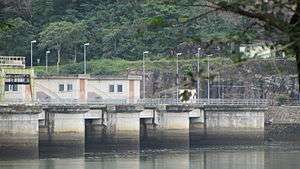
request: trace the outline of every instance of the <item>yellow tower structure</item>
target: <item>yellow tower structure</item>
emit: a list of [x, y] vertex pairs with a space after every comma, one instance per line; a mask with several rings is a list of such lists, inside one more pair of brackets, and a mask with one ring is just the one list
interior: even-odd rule
[[20, 92], [24, 92], [17, 96], [20, 97], [24, 97], [22, 98], [16, 98], [16, 100], [21, 100], [30, 102], [31, 101], [35, 100], [34, 81], [34, 70], [30, 68], [26, 69], [25, 65], [26, 61], [25, 62], [25, 57], [13, 56], [0, 56], [0, 101], [9, 101], [11, 100], [6, 100], [5, 96], [6, 92], [6, 88], [8, 88], [15, 85], [18, 86], [24, 86], [24, 90]]

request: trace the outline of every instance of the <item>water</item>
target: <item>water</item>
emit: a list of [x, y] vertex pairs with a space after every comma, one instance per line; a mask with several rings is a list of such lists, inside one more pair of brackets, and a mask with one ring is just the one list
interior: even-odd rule
[[188, 141], [178, 141], [174, 140], [163, 146], [154, 146], [157, 145], [162, 145], [162, 140], [154, 140], [142, 138], [140, 142], [112, 142], [107, 140], [95, 139], [87, 139], [85, 146], [81, 147], [56, 147], [49, 145], [42, 145], [39, 150], [38, 158], [27, 156], [0, 156], [0, 169], [112, 169], [116, 168], [133, 169], [293, 169], [300, 168], [300, 141], [299, 137], [287, 138], [280, 139], [267, 137], [261, 142], [248, 142], [235, 139], [223, 141], [218, 139], [214, 140], [205, 141], [205, 138], [194, 138], [190, 135]]

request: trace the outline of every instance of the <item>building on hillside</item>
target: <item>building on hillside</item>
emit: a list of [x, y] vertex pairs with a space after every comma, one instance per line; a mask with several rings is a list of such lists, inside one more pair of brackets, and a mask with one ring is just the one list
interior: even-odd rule
[[140, 97], [140, 82], [141, 78], [138, 76], [114, 77], [113, 76], [107, 77], [93, 77], [81, 75], [77, 75], [75, 76], [40, 76], [36, 77], [35, 82], [36, 91], [38, 100], [44, 102], [81, 102], [118, 102], [122, 101], [124, 102], [135, 103]]
[[34, 81], [33, 76], [34, 78], [34, 73], [33, 69], [26, 69], [25, 66], [25, 57], [13, 56], [0, 56], [0, 100], [3, 101], [16, 102], [23, 101], [21, 102], [27, 101], [31, 101], [35, 99]]
[[252, 44], [242, 44], [239, 48], [239, 52], [243, 53], [247, 58], [261, 58], [265, 59], [273, 57], [285, 57], [285, 53], [281, 51], [277, 51], [276, 48], [272, 47], [270, 46], [272, 45], [267, 45], [264, 43], [254, 43]]

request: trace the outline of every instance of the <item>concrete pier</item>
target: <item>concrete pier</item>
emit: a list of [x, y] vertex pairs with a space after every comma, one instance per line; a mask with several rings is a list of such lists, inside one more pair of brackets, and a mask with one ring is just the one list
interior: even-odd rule
[[135, 149], [139, 148], [140, 128], [140, 114], [143, 110], [143, 106], [131, 105], [123, 105], [117, 106], [119, 105], [115, 106], [108, 106], [107, 109], [107, 129], [106, 127], [107, 132], [106, 133], [112, 138], [112, 142], [113, 142], [118, 146], [119, 146], [120, 150], [129, 148]]
[[206, 136], [210, 137], [210, 136], [224, 139], [224, 142], [228, 138], [239, 138], [240, 140], [244, 139], [249, 140], [263, 140], [264, 136], [264, 113], [266, 110], [265, 108], [261, 108], [248, 106], [235, 106], [231, 105], [227, 106], [223, 105], [222, 106], [212, 105], [204, 106], [204, 110], [205, 132]]
[[9, 156], [10, 153], [15, 156], [25, 156], [30, 158], [38, 156], [38, 140], [39, 136], [38, 129], [38, 115], [41, 111], [41, 108], [39, 106], [31, 105], [0, 105], [0, 154], [2, 155]]
[[89, 110], [87, 106], [70, 105], [66, 105], [62, 106], [51, 106], [44, 108], [45, 114], [45, 125], [40, 127], [40, 138], [41, 148], [40, 146], [42, 152], [46, 151], [50, 151], [57, 148], [65, 148], [69, 154], [76, 154], [80, 155], [84, 151], [85, 135], [85, 125], [84, 114]]
[[170, 106], [162, 106], [157, 109], [154, 116], [154, 119], [146, 119], [142, 121], [142, 126], [147, 128], [141, 129], [143, 130], [144, 140], [145, 144], [149, 145], [153, 144], [153, 147], [162, 147], [166, 148], [179, 147], [185, 147], [189, 145], [189, 116], [190, 108], [185, 106], [178, 105]]

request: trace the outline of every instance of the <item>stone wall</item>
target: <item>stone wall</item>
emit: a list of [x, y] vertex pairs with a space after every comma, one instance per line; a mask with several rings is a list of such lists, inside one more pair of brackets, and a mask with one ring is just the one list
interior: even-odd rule
[[272, 121], [274, 125], [275, 124], [300, 124], [300, 106], [272, 106], [271, 108], [270, 106], [265, 116], [265, 120], [268, 121]]

